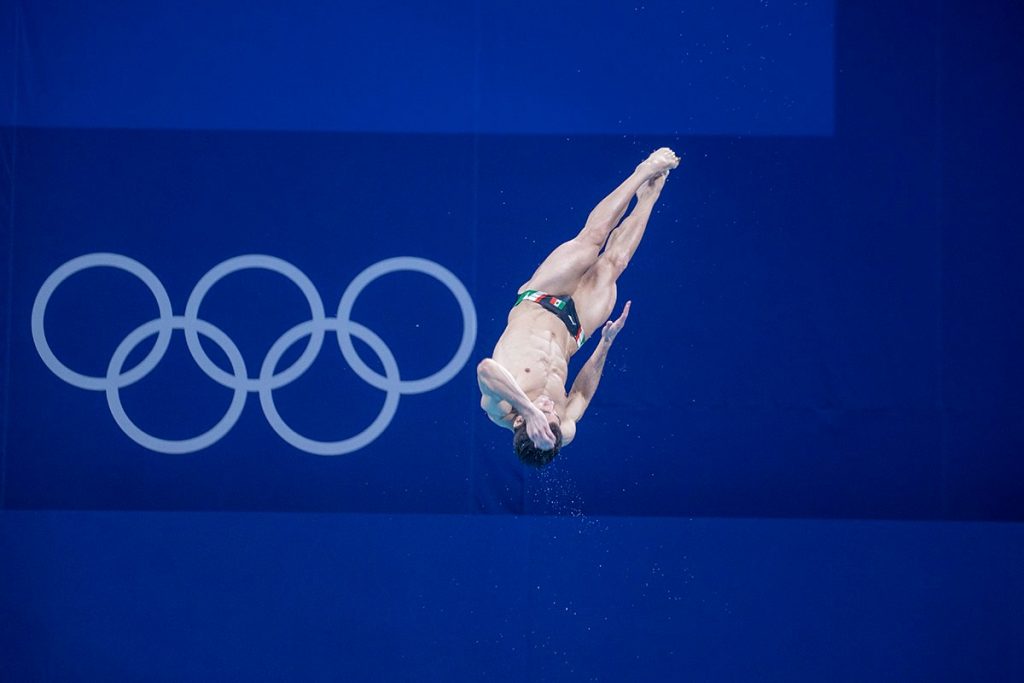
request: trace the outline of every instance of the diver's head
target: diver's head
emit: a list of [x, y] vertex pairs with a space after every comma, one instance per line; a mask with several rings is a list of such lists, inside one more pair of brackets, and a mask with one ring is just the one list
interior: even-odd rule
[[527, 433], [526, 421], [523, 416], [517, 414], [512, 423], [514, 433], [513, 446], [518, 457], [525, 464], [539, 468], [549, 464], [558, 453], [562, 444], [562, 435], [560, 427], [561, 420], [555, 411], [554, 403], [547, 395], [542, 395], [534, 401], [534, 405], [544, 414], [555, 437], [555, 444], [553, 448], [547, 450], [539, 449]]

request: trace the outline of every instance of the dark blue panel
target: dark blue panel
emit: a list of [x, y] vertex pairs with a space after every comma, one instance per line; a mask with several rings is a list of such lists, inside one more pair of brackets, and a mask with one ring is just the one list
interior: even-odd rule
[[[331, 311], [356, 272], [384, 258], [415, 254], [445, 264], [468, 285], [481, 320], [473, 359], [489, 355], [518, 286], [547, 251], [576, 232], [589, 210], [644, 153], [639, 141], [336, 135], [22, 130], [15, 293], [13, 395], [7, 502], [16, 507], [251, 509], [390, 511], [548, 510], [509, 452], [509, 434], [495, 428], [479, 413], [472, 364], [438, 391], [404, 397], [384, 435], [350, 457], [323, 459], [283, 442], [270, 428], [255, 394], [250, 395], [236, 425], [217, 444], [192, 454], [170, 455], [140, 448], [114, 422], [104, 394], [71, 387], [44, 366], [29, 330], [32, 304], [45, 279], [66, 260], [100, 250], [128, 254], [155, 271], [178, 315], [202, 275], [226, 258], [252, 252], [281, 256], [307, 274]], [[836, 215], [829, 201], [843, 190], [817, 170], [830, 162], [830, 141], [688, 141], [686, 165], [674, 174], [619, 295], [636, 301], [629, 328], [616, 348], [592, 411], [552, 476], [577, 483], [588, 512], [896, 516], [941, 515], [937, 414], [930, 410], [934, 359], [926, 353], [934, 323], [934, 259], [919, 248], [928, 226], [910, 224], [876, 250], [879, 228], [826, 232], [821, 227]], [[152, 296], [130, 275], [105, 268], [74, 275], [55, 292], [46, 314], [46, 335], [62, 362], [87, 374], [103, 375], [114, 351], [130, 331], [158, 314]], [[404, 378], [421, 377], [442, 367], [458, 345], [463, 323], [451, 294], [425, 276], [398, 274], [369, 287], [352, 313], [391, 346]], [[120, 391], [125, 412], [142, 430], [168, 440], [203, 434], [229, 411], [232, 393], [199, 371], [178, 332], [151, 376]], [[300, 433], [322, 440], [350, 437], [372, 422], [384, 404], [384, 395], [353, 377], [330, 338], [309, 372], [272, 395], [285, 421]], [[310, 316], [299, 288], [278, 275], [242, 273], [216, 284], [200, 311], [235, 341], [252, 377], [282, 332]], [[907, 216], [927, 197], [919, 180], [900, 189]], [[759, 192], [762, 168], [777, 168], [780, 181]], [[421, 160], [394, 168], [396, 158]]]
[[16, 120], [5, 108], [0, 123], [42, 126], [320, 130], [400, 132], [460, 132], [614, 134], [720, 133], [829, 135], [833, 129], [833, 1], [755, 4], [736, 0], [714, 3], [646, 2], [642, 5], [581, 2], [488, 3], [469, 0], [430, 2], [280, 4], [262, 1], [240, 6], [225, 0], [173, 4], [92, 0], [78, 3], [33, 2], [24, 7], [27, 41], [19, 56], [19, 72], [24, 78]]
[[670, 680], [850, 681], [885, 680], [895, 672], [908, 681], [1019, 680], [1024, 671], [1020, 648], [1024, 602], [1024, 530], [1021, 525], [659, 519], [233, 514], [5, 513], [0, 520], [0, 672], [6, 680], [126, 680], [577, 681]]

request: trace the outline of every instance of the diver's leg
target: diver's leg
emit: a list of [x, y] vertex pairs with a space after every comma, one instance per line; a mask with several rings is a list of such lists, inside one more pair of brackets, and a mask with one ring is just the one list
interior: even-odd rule
[[520, 290], [533, 289], [555, 294], [571, 294], [580, 284], [582, 278], [598, 260], [599, 254], [628, 207], [633, 196], [649, 181], [678, 165], [678, 159], [669, 148], [661, 148], [653, 153], [627, 178], [592, 210], [583, 229], [573, 238], [557, 247], [542, 263]]
[[666, 181], [667, 171], [643, 184], [637, 193], [637, 203], [633, 210], [609, 236], [604, 251], [582, 278], [579, 286], [572, 294], [585, 332], [588, 336], [596, 331], [608, 318], [615, 304], [617, 295], [616, 281], [628, 265], [642, 238], [654, 206]]
[[636, 250], [642, 238], [653, 209], [666, 182], [668, 173], [667, 172], [651, 179], [640, 188], [637, 193], [637, 203], [630, 215], [611, 233], [605, 246], [602, 256], [617, 264], [619, 274], [624, 271]]

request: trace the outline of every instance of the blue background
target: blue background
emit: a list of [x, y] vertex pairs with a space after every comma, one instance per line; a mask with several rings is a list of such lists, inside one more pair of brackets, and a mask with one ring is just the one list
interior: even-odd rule
[[[3, 426], [0, 468], [0, 673], [13, 680], [212, 678], [592, 680], [1008, 680], [1024, 676], [1024, 588], [1020, 576], [1024, 506], [1024, 312], [1024, 202], [1019, 191], [1022, 9], [1010, 2], [644, 2], [601, 9], [582, 2], [286, 6], [277, 4], [96, 2], [0, 4], [0, 117], [3, 151]], [[353, 276], [379, 260], [404, 254], [432, 259], [453, 271], [470, 291], [480, 322], [473, 359], [443, 388], [403, 398], [390, 428], [367, 448], [334, 459], [310, 455], [280, 440], [250, 395], [238, 424], [214, 446], [190, 455], [157, 454], [135, 444], [113, 423], [103, 395], [67, 386], [40, 361], [28, 327], [34, 297], [46, 277], [69, 258], [101, 250], [131, 255], [160, 276], [179, 315], [194, 285], [214, 264], [243, 253], [271, 253], [307, 273], [331, 312]], [[682, 154], [619, 293], [634, 308], [576, 441], [544, 472], [525, 471], [479, 407], [473, 362], [490, 354], [517, 288], [549, 250], [580, 228], [589, 210], [651, 150], [666, 144]], [[71, 277], [51, 299], [46, 329], [57, 356], [78, 371], [101, 375], [120, 339], [157, 312], [143, 285], [123, 273], [101, 268]], [[463, 327], [453, 297], [429, 277], [405, 273], [379, 279], [361, 295], [352, 316], [387, 341], [405, 378], [432, 374], [453, 354]], [[178, 332], [154, 373], [121, 392], [128, 415], [162, 438], [186, 438], [208, 429], [226, 409], [231, 392], [203, 375]], [[368, 425], [384, 397], [353, 375], [329, 337], [310, 372], [274, 395], [289, 424], [314, 439], [344, 439]], [[227, 277], [206, 297], [201, 314], [235, 339], [252, 373], [279, 334], [307, 317], [300, 291], [276, 275], [252, 272]]]

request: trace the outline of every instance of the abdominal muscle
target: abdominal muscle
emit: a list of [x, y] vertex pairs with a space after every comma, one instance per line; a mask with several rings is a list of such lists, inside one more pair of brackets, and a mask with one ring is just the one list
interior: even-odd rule
[[566, 401], [565, 386], [567, 378], [568, 360], [577, 348], [577, 344], [570, 336], [562, 321], [546, 310], [529, 302], [524, 302], [510, 311], [506, 329], [496, 344], [493, 354], [493, 359], [510, 372], [523, 391], [532, 401], [544, 393], [554, 401], [557, 413], [561, 414]]

